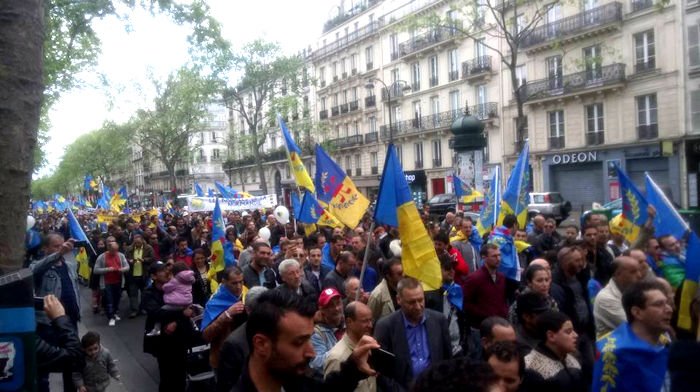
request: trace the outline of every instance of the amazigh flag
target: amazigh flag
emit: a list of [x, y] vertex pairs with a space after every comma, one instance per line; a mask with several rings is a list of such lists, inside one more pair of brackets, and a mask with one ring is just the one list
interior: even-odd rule
[[434, 246], [421, 219], [411, 193], [393, 144], [389, 144], [374, 215], [375, 224], [384, 224], [397, 227], [400, 233], [402, 251], [401, 258], [405, 274], [421, 281], [427, 290], [436, 290], [442, 286], [442, 275], [440, 266]]
[[470, 186], [465, 182], [455, 173], [452, 176], [454, 188], [459, 201], [466, 203], [471, 203], [476, 199], [484, 196], [479, 192]]
[[194, 182], [194, 190], [197, 197], [204, 197], [204, 193], [200, 185], [196, 182]]
[[305, 188], [312, 192], [315, 192], [314, 184], [309, 175], [301, 159], [302, 152], [293, 139], [283, 119], [278, 115], [277, 117], [285, 142], [288, 154], [288, 158], [297, 186]]
[[642, 226], [645, 224], [648, 218], [647, 211], [648, 204], [646, 199], [622, 170], [619, 166], [616, 166], [620, 187], [620, 191], [622, 200], [622, 223], [626, 228], [625, 232], [626, 238], [629, 242], [634, 242], [638, 236]]
[[529, 143], [526, 142], [511, 173], [502, 196], [501, 209], [498, 221], [500, 225], [506, 215], [512, 214], [517, 217], [519, 227], [525, 227], [527, 220], [528, 192], [527, 188], [529, 185]]
[[476, 225], [477, 231], [481, 235], [491, 231], [496, 224], [499, 214], [499, 210], [501, 203], [501, 186], [500, 167], [496, 166], [494, 169], [494, 173], [490, 185], [489, 190], [484, 201], [484, 204], [480, 212], [480, 215]]
[[307, 190], [304, 193], [299, 210], [299, 214], [297, 218], [300, 222], [310, 224], [315, 224], [323, 226], [343, 228], [343, 224], [321, 206], [311, 192]]
[[318, 200], [326, 204], [328, 212], [334, 216], [345, 225], [351, 228], [356, 227], [369, 206], [369, 200], [359, 192], [350, 178], [327, 154], [317, 143], [316, 148], [316, 155], [317, 169], [315, 178], [316, 192]]

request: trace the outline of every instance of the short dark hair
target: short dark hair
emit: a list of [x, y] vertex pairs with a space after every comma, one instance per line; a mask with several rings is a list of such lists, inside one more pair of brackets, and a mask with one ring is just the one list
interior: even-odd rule
[[493, 338], [493, 328], [497, 326], [508, 327], [512, 327], [512, 325], [509, 321], [502, 317], [498, 316], [492, 316], [483, 320], [480, 325], [480, 336], [484, 338], [491, 339]]
[[489, 346], [485, 353], [484, 359], [485, 358], [487, 362], [491, 356], [495, 357], [499, 362], [509, 363], [517, 360], [519, 368], [519, 375], [521, 379], [524, 375], [525, 371], [525, 365], [524, 358], [520, 353], [517, 343], [512, 341], [498, 341]]
[[438, 233], [437, 232], [433, 238], [433, 242], [438, 241], [443, 243], [448, 244], [450, 243], [449, 239], [449, 235], [444, 231], [440, 230]]
[[526, 282], [530, 283], [533, 280], [536, 273], [542, 271], [548, 271], [543, 266], [536, 264], [532, 264], [527, 267], [525, 274]]
[[562, 327], [565, 322], [570, 321], [570, 318], [564, 313], [552, 310], [548, 310], [539, 315], [536, 322], [537, 328], [537, 338], [544, 342], [546, 341], [547, 337], [547, 332], [552, 331], [556, 332], [560, 331]]
[[274, 341], [276, 341], [279, 331], [278, 325], [281, 318], [285, 316], [287, 313], [294, 312], [305, 318], [313, 318], [316, 311], [316, 307], [315, 302], [285, 291], [277, 290], [268, 290], [258, 297], [256, 305], [252, 310], [248, 318], [246, 325], [246, 336], [252, 354], [254, 350], [253, 337], [257, 334], [262, 334]]
[[402, 264], [401, 259], [398, 257], [393, 257], [387, 260], [381, 260], [379, 263], [380, 271], [382, 275], [382, 276], [386, 277], [390, 272], [393, 266], [398, 264]]
[[252, 244], [252, 248], [254, 252], [257, 252], [260, 248], [264, 247], [272, 249], [271, 248], [271, 247], [268, 243], [261, 241], [257, 241]]
[[224, 269], [222, 276], [223, 279], [227, 280], [229, 279], [231, 275], [242, 275], [242, 269], [238, 266], [229, 266]]
[[198, 248], [193, 251], [192, 258], [194, 261], [194, 257], [197, 255], [203, 255], [206, 259], [206, 254], [203, 248]]
[[635, 283], [625, 290], [622, 296], [622, 305], [629, 323], [634, 322], [634, 317], [632, 314], [632, 308], [637, 307], [644, 309], [646, 306], [646, 292], [654, 290], [658, 290], [665, 294], [666, 292], [664, 286], [660, 283], [656, 281], [649, 281], [643, 280]]
[[597, 232], [597, 225], [587, 224], [589, 225], [584, 226], [582, 230], [582, 232], [584, 235], [586, 231], [591, 229], [595, 229]]
[[353, 253], [349, 251], [341, 251], [338, 255], [336, 259], [336, 265], [342, 262], [343, 263], [347, 263], [350, 259], [351, 257], [355, 257]]
[[81, 339], [81, 347], [83, 348], [87, 348], [95, 344], [100, 344], [100, 336], [97, 332], [91, 331], [89, 331], [83, 335]]
[[338, 241], [345, 240], [345, 237], [341, 235], [333, 235], [330, 242], [333, 244], [337, 243]]
[[508, 214], [504, 217], [503, 222], [503, 226], [510, 229], [511, 228], [516, 224], [518, 223], [518, 220], [515, 214]]
[[181, 236], [177, 238], [176, 244], [179, 244], [184, 241], [185, 242], [189, 242], [187, 238], [183, 236]]
[[497, 250], [500, 248], [496, 245], [491, 243], [488, 243], [481, 246], [480, 254], [481, 258], [487, 257], [488, 255], [488, 251], [491, 250]]
[[172, 275], [174, 276], [181, 272], [185, 271], [190, 269], [185, 262], [180, 261], [173, 263], [172, 271]]
[[418, 376], [412, 390], [414, 392], [452, 392], [456, 391], [485, 392], [489, 391], [493, 385], [497, 382], [498, 378], [491, 367], [483, 361], [477, 361], [463, 357], [436, 362]]
[[454, 260], [451, 255], [447, 253], [444, 253], [440, 255], [439, 254], [438, 259], [440, 263], [441, 269], [447, 271], [454, 270]]

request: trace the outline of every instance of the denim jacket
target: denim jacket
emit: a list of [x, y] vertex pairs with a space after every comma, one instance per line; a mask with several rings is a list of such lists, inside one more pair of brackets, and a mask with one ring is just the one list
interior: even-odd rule
[[[57, 261], [61, 260], [66, 264], [70, 280], [74, 283], [72, 288], [75, 292], [75, 296], [79, 307], [80, 303], [79, 289], [77, 281], [77, 265], [73, 253], [68, 253], [63, 256], [60, 252], [56, 252], [42, 259], [32, 262], [29, 267], [32, 271], [35, 277], [35, 294], [42, 297], [51, 294], [55, 295], [57, 298], [61, 298], [62, 287], [61, 278], [57, 272], [51, 268]], [[44, 311], [37, 311], [37, 322], [45, 324], [51, 324]]]

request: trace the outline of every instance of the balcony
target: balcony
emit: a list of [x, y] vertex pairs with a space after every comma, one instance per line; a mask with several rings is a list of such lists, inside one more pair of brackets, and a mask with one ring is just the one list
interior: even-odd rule
[[348, 103], [349, 111], [355, 111], [359, 109], [359, 101], [357, 100], [353, 100]]
[[561, 149], [565, 147], [565, 137], [563, 136], [558, 136], [554, 137], [549, 137], [549, 148], [552, 149]]
[[[424, 116], [411, 119], [392, 124], [392, 133], [394, 137], [413, 135], [423, 132], [432, 131], [449, 128], [457, 117], [464, 115], [464, 110], [456, 110], [452, 111], [442, 112], [437, 114]], [[389, 127], [384, 125], [380, 127], [381, 138], [387, 140], [390, 138]], [[498, 105], [494, 103], [492, 105]]]
[[378, 168], [377, 166], [373, 166], [372, 168], [371, 166], [371, 174], [373, 175], [377, 175], [378, 173]]
[[333, 75], [333, 82], [337, 82], [339, 80], [338, 75]]
[[469, 107], [469, 113], [473, 116], [482, 121], [488, 121], [494, 118], [498, 117], [498, 103], [494, 102], [489, 102], [487, 103], [477, 104]]
[[333, 106], [331, 109], [331, 116], [334, 117], [339, 115], [340, 113], [340, 111], [339, 106]]
[[448, 76], [448, 80], [449, 82], [456, 81], [458, 78], [459, 80], [459, 71], [449, 71]]
[[416, 92], [420, 91], [420, 81], [413, 81], [415, 82], [411, 83], [411, 91]]
[[319, 84], [320, 88], [324, 88], [326, 85], [326, 81], [324, 80], [320, 80]]
[[492, 63], [491, 56], [481, 56], [468, 61], [462, 62], [462, 79], [471, 82], [479, 80], [484, 78], [490, 74], [492, 69]]
[[631, 12], [636, 12], [647, 9], [653, 7], [654, 3], [653, 0], [632, 0], [631, 3]]
[[341, 50], [349, 45], [356, 43], [378, 32], [381, 26], [380, 22], [375, 21], [368, 24], [356, 31], [348, 33], [348, 35], [330, 43], [320, 48], [312, 53], [312, 57], [313, 61], [317, 61], [336, 52]]
[[392, 51], [390, 55], [391, 61], [394, 61], [398, 59], [399, 57], [399, 52], [396, 52]]
[[372, 95], [373, 96], [369, 96], [365, 97], [365, 108], [375, 107], [376, 105], [376, 96]]
[[595, 91], [600, 91], [604, 89], [614, 89], [625, 83], [625, 64], [617, 63], [591, 70], [583, 71], [561, 77], [548, 78], [529, 82], [520, 88], [519, 93], [524, 101], [541, 101], [554, 99], [558, 99], [571, 94], [579, 94]]
[[346, 103], [340, 105], [340, 112], [341, 114], [345, 114], [349, 112], [349, 105]]
[[351, 71], [351, 75], [353, 76], [357, 74], [357, 68], [352, 68]]
[[407, 57], [416, 55], [424, 50], [459, 37], [461, 36], [456, 28], [443, 27], [439, 28], [435, 28], [423, 34], [417, 36], [404, 42], [399, 45], [399, 57]]
[[330, 142], [334, 147], [339, 148], [345, 148], [363, 144], [363, 135], [354, 135], [347, 137], [343, 137], [330, 140]]
[[375, 132], [370, 132], [366, 134], [365, 135], [365, 144], [373, 143], [378, 141], [378, 132], [374, 131]]
[[658, 124], [648, 124], [642, 125], [637, 126], [638, 138], [641, 140], [654, 139], [658, 137]]
[[328, 111], [326, 109], [319, 111], [319, 118], [320, 120], [324, 120], [328, 118]]
[[587, 132], [586, 135], [586, 145], [589, 146], [593, 146], [600, 145], [604, 144], [604, 132], [600, 131], [598, 132]]
[[535, 28], [528, 34], [524, 38], [520, 46], [527, 51], [532, 52], [546, 49], [550, 47], [585, 38], [613, 29], [617, 29], [622, 21], [622, 4], [619, 2], [614, 2], [558, 20], [554, 22], [541, 25]]
[[404, 91], [402, 87], [397, 84], [393, 84], [393, 88], [386, 89], [382, 89], [382, 99], [383, 101], [387, 101], [402, 97], [404, 96]]
[[434, 87], [438, 85], [438, 80], [437, 76], [436, 76], [429, 78], [429, 83], [430, 87]]
[[648, 59], [648, 61], [635, 63], [635, 74], [644, 73], [648, 72], [653, 71], [656, 69], [655, 59], [651, 58], [653, 59]]
[[344, 79], [347, 79], [348, 76], [347, 72], [342, 72], [341, 76], [343, 80]]
[[442, 166], [442, 160], [439, 158], [434, 158], [433, 161], [433, 166], [434, 168], [438, 168]]

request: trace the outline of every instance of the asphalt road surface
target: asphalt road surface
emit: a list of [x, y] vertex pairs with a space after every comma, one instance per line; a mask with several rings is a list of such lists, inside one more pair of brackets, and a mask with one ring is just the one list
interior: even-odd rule
[[[159, 379], [157, 363], [154, 357], [142, 351], [143, 335], [145, 316], [140, 316], [134, 319], [128, 319], [129, 311], [127, 293], [123, 293], [120, 308], [120, 316], [122, 320], [117, 322], [115, 328], [107, 325], [108, 320], [104, 314], [93, 314], [91, 307], [91, 290], [81, 285], [81, 312], [82, 320], [79, 326], [80, 337], [88, 330], [100, 333], [102, 345], [108, 348], [115, 359], [121, 374], [121, 383], [112, 380], [107, 392], [157, 392]], [[51, 374], [51, 391], [63, 391], [63, 386], [60, 374]]]

